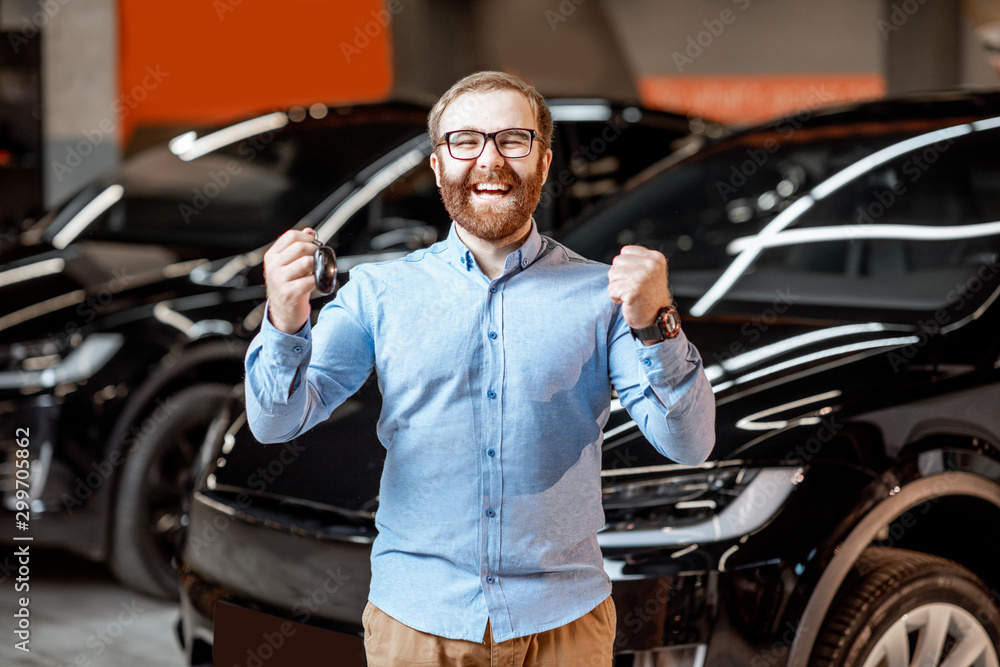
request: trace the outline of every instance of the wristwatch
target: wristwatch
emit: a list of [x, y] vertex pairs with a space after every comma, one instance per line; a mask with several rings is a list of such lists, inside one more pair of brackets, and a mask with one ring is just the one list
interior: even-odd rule
[[679, 314], [675, 306], [671, 305], [660, 309], [657, 313], [653, 324], [647, 327], [639, 329], [631, 328], [631, 332], [634, 338], [643, 342], [650, 341], [661, 341], [674, 338], [679, 334], [681, 324]]

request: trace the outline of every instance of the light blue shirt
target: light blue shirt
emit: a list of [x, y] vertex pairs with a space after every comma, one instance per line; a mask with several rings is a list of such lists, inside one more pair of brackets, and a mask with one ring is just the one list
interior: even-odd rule
[[600, 480], [602, 432], [610, 413], [612, 383], [620, 401], [655, 448], [678, 463], [697, 464], [706, 459], [714, 444], [714, 399], [697, 350], [683, 335], [647, 347], [634, 340], [618, 306], [608, 296], [608, 265], [585, 259], [533, 229], [525, 244], [508, 256], [501, 276], [489, 281], [459, 238], [453, 222], [448, 239], [399, 259], [353, 267], [349, 281], [321, 311], [316, 324], [289, 336], [276, 330], [266, 317], [246, 356], [246, 397], [249, 426], [264, 443], [288, 441], [322, 421], [357, 390], [375, 368], [384, 401], [377, 432], [386, 451], [371, 561], [370, 602], [407, 626], [440, 636], [482, 642], [488, 617], [497, 643], [558, 627], [585, 615], [609, 595], [612, 587], [595, 534], [605, 524]]

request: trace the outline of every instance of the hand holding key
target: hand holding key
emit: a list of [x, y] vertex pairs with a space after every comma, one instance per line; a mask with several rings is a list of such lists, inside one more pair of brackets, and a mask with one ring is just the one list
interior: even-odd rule
[[318, 289], [325, 294], [332, 292], [336, 275], [336, 262], [332, 249], [322, 245], [316, 240], [314, 231], [309, 227], [302, 230], [289, 230], [280, 236], [264, 255], [264, 273], [270, 321], [281, 332], [291, 334], [299, 331], [308, 319], [311, 309], [309, 298], [313, 289]]

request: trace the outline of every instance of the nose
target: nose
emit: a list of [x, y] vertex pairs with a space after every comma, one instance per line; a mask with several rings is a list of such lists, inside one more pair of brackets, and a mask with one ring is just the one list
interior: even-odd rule
[[486, 141], [483, 151], [477, 160], [477, 166], [487, 169], [495, 169], [501, 167], [504, 163], [504, 157], [500, 154], [497, 146], [495, 137]]

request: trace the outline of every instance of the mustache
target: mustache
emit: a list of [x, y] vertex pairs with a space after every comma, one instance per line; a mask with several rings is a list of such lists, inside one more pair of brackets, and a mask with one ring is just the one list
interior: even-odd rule
[[505, 166], [500, 169], [494, 169], [484, 173], [474, 173], [470, 171], [465, 177], [463, 185], [467, 187], [471, 187], [478, 183], [497, 183], [514, 187], [521, 185], [522, 180], [513, 170]]

